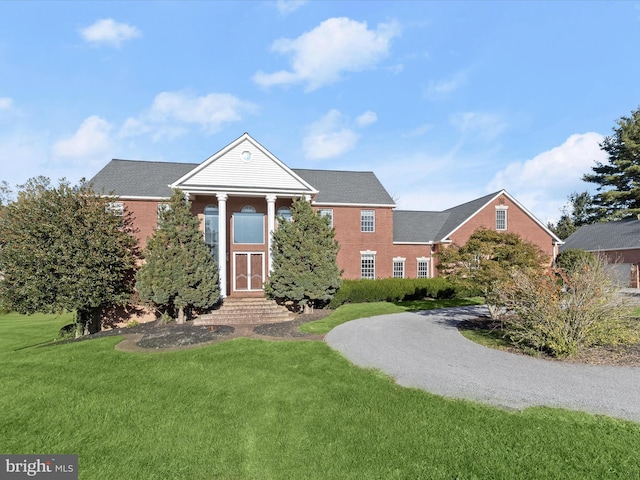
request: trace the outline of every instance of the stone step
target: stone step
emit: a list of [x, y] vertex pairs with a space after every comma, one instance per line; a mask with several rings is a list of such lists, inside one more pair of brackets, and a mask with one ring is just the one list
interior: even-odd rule
[[209, 313], [200, 316], [194, 320], [194, 325], [228, 325], [251, 324], [276, 323], [284, 322], [293, 320], [296, 317], [284, 307], [277, 304], [273, 301], [262, 298], [226, 298], [219, 309]]

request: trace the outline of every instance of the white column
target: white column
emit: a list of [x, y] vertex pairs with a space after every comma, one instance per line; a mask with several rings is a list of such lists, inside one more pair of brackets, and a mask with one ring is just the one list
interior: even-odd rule
[[275, 202], [277, 197], [273, 194], [266, 195], [267, 207], [267, 215], [268, 237], [268, 271], [271, 272], [272, 268], [272, 256], [271, 252], [272, 244], [272, 236], [275, 229]]
[[223, 298], [227, 296], [227, 244], [226, 240], [227, 238], [227, 226], [226, 203], [228, 195], [224, 193], [217, 194], [218, 204], [218, 265], [219, 271], [220, 293]]

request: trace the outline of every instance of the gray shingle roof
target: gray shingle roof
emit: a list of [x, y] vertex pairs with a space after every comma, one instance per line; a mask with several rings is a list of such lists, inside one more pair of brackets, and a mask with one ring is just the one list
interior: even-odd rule
[[315, 196], [315, 202], [322, 203], [395, 206], [395, 202], [379, 181], [373, 172], [344, 171], [301, 169], [291, 169], [320, 192]]
[[590, 251], [615, 250], [636, 248], [640, 249], [640, 220], [634, 218], [619, 221], [598, 223], [589, 225], [584, 225], [566, 239], [564, 245], [559, 249], [562, 251], [569, 249], [582, 249]]
[[168, 185], [195, 168], [198, 164], [186, 163], [128, 160], [121, 160], [115, 159], [110, 162], [90, 180], [95, 192], [125, 197], [150, 197], [161, 198], [170, 197], [171, 191]]
[[[96, 192], [126, 197], [153, 197], [162, 198], [171, 196], [169, 185], [199, 165], [191, 163], [126, 160], [113, 159], [90, 180]], [[372, 205], [395, 205], [393, 200], [373, 172], [336, 171], [326, 170], [291, 169], [298, 175], [319, 191], [315, 200], [322, 203]]]
[[443, 212], [414, 211], [398, 210], [394, 210], [393, 221], [394, 226], [393, 237], [394, 242], [419, 243], [435, 242], [438, 236], [449, 215]]
[[446, 240], [452, 232], [501, 192], [496, 192], [440, 212], [408, 211], [399, 210], [394, 212], [394, 242], [437, 242]]

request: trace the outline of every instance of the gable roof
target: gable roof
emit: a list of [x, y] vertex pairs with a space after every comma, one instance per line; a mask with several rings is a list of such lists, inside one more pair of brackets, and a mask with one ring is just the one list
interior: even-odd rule
[[640, 220], [634, 218], [611, 222], [604, 222], [582, 226], [566, 239], [564, 244], [560, 250], [563, 251], [569, 249], [581, 249], [589, 251], [601, 251], [635, 249], [640, 249]]
[[171, 184], [171, 188], [178, 188], [186, 192], [194, 193], [218, 191], [222, 190], [228, 193], [261, 192], [279, 194], [293, 194], [297, 195], [316, 194], [317, 190], [293, 171], [247, 133], [244, 134]]
[[504, 190], [501, 190], [440, 212], [404, 211], [400, 210], [394, 211], [394, 243], [442, 243], [451, 242], [450, 238], [456, 231], [470, 220], [487, 205], [500, 195], [505, 195], [534, 221], [544, 229], [559, 244], [563, 242], [541, 222]]
[[297, 174], [319, 191], [313, 201], [314, 205], [330, 204], [335, 205], [345, 204], [354, 205], [380, 206], [395, 207], [395, 203], [373, 172], [300, 169], [293, 169]]

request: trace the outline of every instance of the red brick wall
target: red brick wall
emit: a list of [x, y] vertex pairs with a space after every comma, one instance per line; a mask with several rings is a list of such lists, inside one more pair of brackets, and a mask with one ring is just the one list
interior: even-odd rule
[[[344, 270], [342, 278], [353, 279], [361, 278], [361, 251], [376, 251], [376, 277], [379, 278], [392, 276], [393, 240], [393, 212], [391, 208], [382, 208], [338, 206], [334, 207], [317, 207], [316, 211], [322, 208], [331, 208], [333, 212], [333, 223], [336, 234], [335, 238], [341, 246], [338, 255], [338, 267]], [[361, 232], [361, 210], [373, 210], [375, 214], [375, 232]]]
[[152, 235], [157, 226], [157, 205], [163, 202], [143, 200], [125, 200], [123, 202], [125, 210], [125, 215], [128, 211], [132, 216], [136, 230], [135, 235], [139, 242], [140, 249], [145, 249], [147, 238]]
[[545, 230], [520, 208], [505, 195], [500, 195], [474, 216], [451, 236], [453, 243], [460, 245], [464, 245], [472, 234], [480, 227], [496, 230], [496, 206], [507, 206], [507, 228], [506, 232], [516, 233], [525, 240], [538, 246], [543, 253], [551, 259], [553, 255], [553, 239]]

